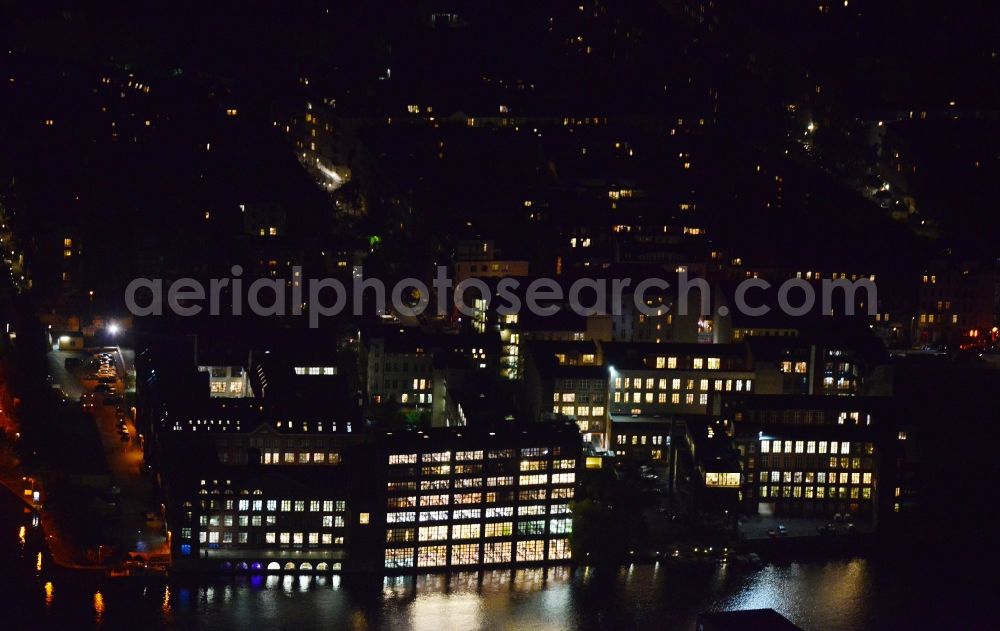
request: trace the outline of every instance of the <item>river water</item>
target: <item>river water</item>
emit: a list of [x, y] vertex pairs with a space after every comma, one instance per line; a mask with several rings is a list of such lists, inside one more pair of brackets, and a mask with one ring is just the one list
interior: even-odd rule
[[274, 576], [166, 579], [141, 581], [71, 573], [51, 565], [40, 533], [17, 499], [4, 491], [0, 496], [1, 629], [116, 629], [120, 628], [247, 629], [262, 631], [273, 629], [526, 629], [549, 630], [598, 629], [692, 629], [699, 611], [772, 607], [808, 631], [967, 628], [970, 611], [942, 595], [954, 592], [954, 578], [945, 570], [921, 571], [919, 562], [906, 569], [882, 559], [858, 558], [770, 563], [756, 570], [735, 564], [639, 565], [604, 574], [578, 569], [523, 570], [513, 574], [504, 571], [392, 579], [369, 585], [348, 585], [336, 577]]

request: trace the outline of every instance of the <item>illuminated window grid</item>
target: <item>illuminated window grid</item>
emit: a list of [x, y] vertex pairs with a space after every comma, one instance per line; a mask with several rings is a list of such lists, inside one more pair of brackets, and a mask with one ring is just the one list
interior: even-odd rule
[[[559, 533], [569, 532], [571, 520], [563, 514], [559, 520], [549, 518], [549, 504], [571, 500], [574, 494], [576, 459], [554, 459], [548, 447], [483, 451], [475, 450], [417, 454], [418, 470], [407, 473], [408, 479], [390, 480], [388, 490], [394, 511], [406, 508], [416, 499], [416, 524], [417, 528], [427, 533], [413, 550], [413, 565], [409, 565], [406, 552], [387, 552], [387, 566], [429, 568], [457, 565], [510, 564], [517, 558], [542, 562], [548, 558], [550, 522], [559, 524]], [[517, 557], [517, 541], [523, 538], [517, 534], [518, 508], [527, 510], [536, 518], [528, 541], [543, 543], [525, 544]], [[452, 467], [492, 460], [513, 460], [518, 465], [512, 475], [502, 474], [512, 469], [496, 466], [485, 469], [479, 464], [475, 475], [458, 475]], [[568, 540], [564, 535], [551, 544], [554, 560], [569, 558]], [[448, 544], [445, 552], [442, 544]]]

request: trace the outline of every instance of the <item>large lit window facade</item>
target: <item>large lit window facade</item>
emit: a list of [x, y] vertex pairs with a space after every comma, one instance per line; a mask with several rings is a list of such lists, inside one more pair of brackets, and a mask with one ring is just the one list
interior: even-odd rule
[[506, 446], [497, 438], [482, 446], [457, 448], [453, 451], [427, 448], [387, 454], [388, 478], [386, 482], [386, 542], [385, 567], [386, 571], [444, 567], [505, 565], [569, 560], [570, 556], [568, 541], [573, 527], [568, 505], [576, 496], [576, 477], [580, 460], [579, 435], [564, 444], [525, 445], [518, 434], [518, 446]]
[[755, 505], [759, 502], [773, 503], [777, 514], [802, 515], [831, 515], [837, 513], [868, 515], [874, 510], [876, 483], [876, 456], [874, 444], [870, 441], [802, 439], [790, 439], [767, 437], [756, 441], [744, 460], [748, 466], [744, 491], [747, 500]]

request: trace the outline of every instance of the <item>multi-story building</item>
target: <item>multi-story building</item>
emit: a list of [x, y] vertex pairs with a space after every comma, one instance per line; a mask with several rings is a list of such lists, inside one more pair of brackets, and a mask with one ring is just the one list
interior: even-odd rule
[[892, 442], [893, 420], [886, 410], [887, 399], [866, 397], [784, 396], [744, 395], [724, 398], [721, 402], [721, 418], [739, 450], [744, 474], [741, 492], [741, 507], [746, 513], [803, 516], [831, 516], [837, 513], [875, 520], [880, 510], [881, 490], [893, 477], [891, 465]]
[[712, 394], [753, 391], [755, 375], [747, 348], [743, 345], [705, 344], [645, 344], [613, 343], [603, 345], [605, 363], [609, 372], [611, 397], [610, 406], [612, 415], [624, 415], [707, 414]]
[[212, 398], [240, 398], [252, 396], [248, 374], [246, 368], [249, 364], [247, 355], [238, 353], [226, 353], [206, 352], [198, 349], [196, 358], [198, 371], [207, 374], [209, 379], [209, 393]]
[[570, 505], [577, 497], [577, 474], [582, 465], [580, 435], [572, 423], [510, 424], [491, 429], [459, 428], [368, 435], [345, 446], [344, 457], [281, 462], [265, 467], [256, 458], [220, 463], [217, 441], [205, 441], [195, 432], [177, 436], [170, 443], [174, 456], [158, 470], [168, 498], [166, 516], [176, 568], [260, 572], [351, 572], [375, 574], [448, 570], [454, 567], [507, 567], [568, 562], [571, 557], [569, 538], [572, 528]]
[[924, 271], [920, 278], [918, 312], [915, 319], [915, 340], [923, 344], [934, 344], [955, 346], [980, 342], [989, 338], [997, 319], [997, 289], [998, 277], [996, 271], [976, 268], [970, 265], [961, 266], [937, 264]]
[[434, 401], [434, 357], [429, 339], [418, 331], [399, 329], [398, 332], [377, 333], [364, 338], [364, 359], [367, 402], [376, 405], [391, 401], [406, 407], [430, 409]]
[[825, 323], [825, 331], [821, 334], [807, 333], [792, 337], [755, 337], [747, 339], [757, 375], [757, 394], [817, 394], [847, 396], [883, 392], [888, 386], [888, 358], [882, 343], [868, 332], [867, 326], [863, 335], [858, 335], [846, 326], [834, 331], [834, 322]]
[[504, 258], [493, 240], [481, 239], [460, 241], [456, 244], [454, 270], [455, 274], [454, 283], [456, 285], [469, 278], [488, 278], [521, 277], [527, 276], [529, 272], [529, 261]]
[[371, 516], [373, 529], [384, 533], [384, 572], [401, 572], [443, 570], [459, 567], [509, 567], [521, 565], [568, 562], [571, 557], [569, 538], [572, 528], [570, 504], [577, 496], [577, 474], [581, 467], [580, 435], [573, 423], [523, 426], [507, 425], [491, 430], [467, 428], [433, 430], [429, 432], [386, 436], [376, 449], [384, 487], [385, 504]]
[[396, 327], [380, 327], [362, 336], [362, 362], [367, 404], [375, 408], [387, 404], [398, 405], [403, 411], [429, 415], [433, 426], [453, 425], [455, 401], [448, 398], [453, 390], [462, 390], [466, 383], [497, 374], [501, 359], [500, 340], [496, 334], [465, 331], [459, 334], [428, 334], [414, 328]]
[[539, 420], [549, 420], [560, 416], [575, 420], [586, 442], [604, 448], [607, 434], [608, 411], [608, 370], [602, 365], [601, 346], [594, 342], [583, 341], [579, 342], [533, 342], [529, 344], [525, 359], [525, 391], [532, 418]]
[[269, 572], [341, 572], [348, 555], [346, 546], [349, 520], [346, 498], [349, 488], [339, 467], [308, 468], [282, 467], [278, 470], [251, 466], [224, 466], [209, 462], [185, 471], [174, 470], [167, 476], [169, 493], [167, 520], [175, 569]]
[[684, 428], [683, 419], [675, 416], [663, 417], [641, 416], [621, 416], [615, 418], [613, 423], [609, 424], [608, 433], [607, 449], [617, 456], [637, 460], [667, 461], [670, 457], [673, 433], [676, 428]]

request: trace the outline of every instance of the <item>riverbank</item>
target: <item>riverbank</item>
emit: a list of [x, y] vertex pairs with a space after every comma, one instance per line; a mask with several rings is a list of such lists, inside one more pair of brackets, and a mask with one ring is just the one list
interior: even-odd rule
[[23, 492], [23, 477], [14, 472], [5, 471], [0, 474], [0, 482], [13, 498], [22, 504], [26, 509], [39, 518], [39, 526], [44, 536], [46, 549], [53, 563], [64, 569], [69, 570], [100, 573], [104, 573], [110, 566], [106, 565], [83, 565], [75, 561], [79, 552], [70, 547], [63, 536], [59, 534], [59, 528], [53, 516], [44, 510], [35, 506]]

